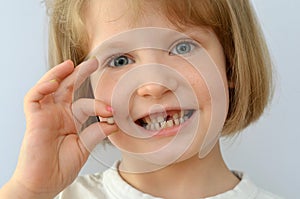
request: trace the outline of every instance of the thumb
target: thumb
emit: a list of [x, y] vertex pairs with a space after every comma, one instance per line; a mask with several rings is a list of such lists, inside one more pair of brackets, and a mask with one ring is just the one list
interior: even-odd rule
[[118, 129], [119, 128], [115, 125], [116, 124], [112, 125], [105, 123], [101, 123], [97, 122], [92, 124], [86, 128], [79, 134], [80, 140], [84, 146], [85, 148], [84, 155], [87, 156], [89, 155], [96, 146], [98, 144], [103, 140], [109, 135], [112, 133], [117, 131]]

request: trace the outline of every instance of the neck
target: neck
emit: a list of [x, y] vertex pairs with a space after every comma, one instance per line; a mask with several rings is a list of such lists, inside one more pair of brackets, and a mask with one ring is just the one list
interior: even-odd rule
[[[162, 169], [153, 172], [145, 173], [128, 173], [119, 171], [122, 178], [138, 190], [159, 197], [176, 199], [177, 198], [189, 198], [210, 197], [225, 192], [234, 188], [238, 184], [239, 180], [227, 167], [222, 157], [220, 150], [219, 142], [210, 153], [205, 158], [201, 159], [196, 155], [188, 159], [168, 166]], [[122, 161], [126, 161], [126, 157], [124, 157]]]

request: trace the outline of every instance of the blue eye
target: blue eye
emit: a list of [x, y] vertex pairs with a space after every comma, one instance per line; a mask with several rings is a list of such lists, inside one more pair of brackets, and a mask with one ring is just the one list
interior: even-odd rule
[[181, 42], [177, 44], [171, 49], [170, 54], [175, 55], [184, 55], [189, 53], [195, 48], [195, 44], [193, 42], [189, 41], [185, 41]]
[[120, 67], [130, 64], [134, 63], [134, 61], [127, 56], [126, 55], [122, 55], [120, 56], [116, 56], [111, 59], [108, 63], [108, 66], [111, 67]]

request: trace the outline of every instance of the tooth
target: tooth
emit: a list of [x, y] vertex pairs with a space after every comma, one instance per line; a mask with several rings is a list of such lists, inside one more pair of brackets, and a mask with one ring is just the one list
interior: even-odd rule
[[179, 120], [180, 124], [184, 123], [184, 119], [181, 117]]
[[144, 122], [148, 123], [146, 124], [151, 124], [151, 119], [147, 116], [144, 120]]
[[158, 116], [157, 118], [157, 122], [159, 122], [159, 123], [164, 121], [164, 118], [162, 116]]
[[188, 116], [185, 116], [183, 117], [184, 121], [185, 121], [189, 119]]
[[181, 119], [184, 115], [184, 111], [182, 109], [180, 113], [180, 117]]
[[154, 131], [155, 129], [155, 125], [152, 123], [150, 126], [150, 130]]
[[109, 117], [108, 119], [107, 117], [107, 123], [110, 124], [114, 124], [114, 118], [113, 117]]
[[155, 130], [160, 130], [160, 128], [159, 123], [155, 123], [154, 126], [155, 124]]
[[150, 124], [147, 124], [146, 126], [146, 130], [150, 130]]
[[178, 113], [177, 113], [173, 115], [173, 118], [174, 120], [179, 118], [179, 117]]
[[167, 127], [166, 126], [166, 123], [168, 122], [164, 121], [160, 123], [160, 127], [163, 128]]
[[174, 119], [174, 121], [175, 125], [179, 125], [180, 123], [179, 119]]
[[173, 127], [174, 123], [173, 125], [173, 120], [168, 120], [167, 123], [167, 127]]
[[157, 121], [155, 117], [151, 118], [149, 119], [151, 119], [151, 123], [157, 123]]

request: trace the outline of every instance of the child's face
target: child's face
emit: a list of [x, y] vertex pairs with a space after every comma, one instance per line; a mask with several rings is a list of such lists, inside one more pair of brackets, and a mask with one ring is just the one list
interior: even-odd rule
[[[116, 122], [120, 128], [120, 132], [108, 136], [112, 143], [122, 150], [124, 154], [130, 154], [156, 164], [165, 165], [188, 158], [200, 152], [203, 156], [213, 148], [217, 141], [227, 113], [228, 101], [227, 83], [225, 69], [225, 61], [223, 49], [215, 33], [208, 29], [197, 27], [185, 28], [183, 34], [179, 33], [176, 27], [149, 4], [142, 17], [138, 17], [134, 24], [123, 0], [111, 0], [109, 1], [92, 1], [91, 6], [87, 12], [87, 26], [90, 38], [90, 49], [101, 49], [95, 53], [99, 61], [100, 66], [98, 71], [91, 77], [95, 98], [103, 101], [114, 108]], [[108, 46], [107, 44], [115, 43], [115, 45]]]

